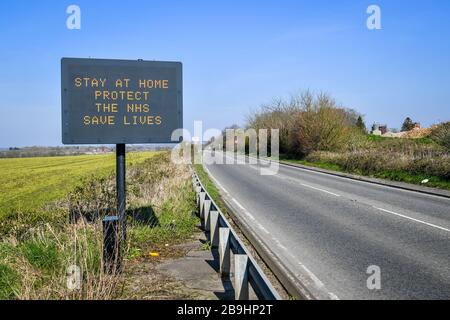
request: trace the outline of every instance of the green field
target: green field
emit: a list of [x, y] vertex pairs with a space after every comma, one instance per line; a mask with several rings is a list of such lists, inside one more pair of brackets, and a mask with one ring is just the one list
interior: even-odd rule
[[[115, 171], [115, 154], [107, 154], [105, 155], [92, 155], [57, 157], [32, 158], [0, 159], [0, 215], [14, 211], [25, 212], [30, 211], [35, 211], [48, 203], [62, 198], [85, 178], [93, 176], [104, 177], [108, 176]], [[130, 165], [140, 163], [154, 155], [154, 152], [143, 152], [139, 153], [131, 153], [127, 154], [127, 164]]]

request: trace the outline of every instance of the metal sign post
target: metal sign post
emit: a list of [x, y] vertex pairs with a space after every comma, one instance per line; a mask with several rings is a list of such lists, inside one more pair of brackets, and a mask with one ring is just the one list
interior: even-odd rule
[[117, 203], [117, 215], [119, 218], [122, 231], [122, 239], [126, 241], [126, 222], [127, 218], [126, 213], [126, 144], [116, 144], [116, 181]]

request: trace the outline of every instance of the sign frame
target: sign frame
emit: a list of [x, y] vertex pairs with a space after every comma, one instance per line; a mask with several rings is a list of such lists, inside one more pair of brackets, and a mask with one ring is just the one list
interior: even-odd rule
[[[115, 144], [171, 144], [181, 142], [182, 138], [178, 141], [171, 141], [171, 135], [174, 130], [183, 128], [183, 87], [182, 62], [158, 61], [130, 60], [102, 59], [72, 58], [61, 58], [61, 105], [62, 141], [64, 145]], [[74, 68], [87, 69], [92, 69], [92, 76], [99, 72], [105, 77], [111, 74], [125, 74], [125, 70], [136, 70], [141, 74], [153, 69], [155, 74], [163, 70], [169, 70], [176, 73], [169, 85], [174, 87], [171, 92], [165, 93], [167, 95], [160, 99], [163, 102], [170, 100], [173, 102], [168, 105], [163, 103], [157, 106], [158, 110], [164, 109], [169, 109], [171, 125], [167, 127], [153, 127], [147, 128], [143, 127], [131, 128], [128, 133], [123, 126], [110, 128], [99, 127], [92, 131], [98, 132], [100, 136], [93, 135], [88, 137], [80, 137], [78, 130], [87, 129], [82, 127], [76, 128], [72, 121], [75, 114], [81, 110], [86, 109], [86, 106], [73, 106], [73, 99], [71, 95], [74, 89], [72, 75], [70, 70]], [[86, 99], [86, 103], [94, 103], [95, 101]], [[141, 134], [148, 129], [149, 134]], [[108, 132], [113, 132], [112, 136], [108, 136]], [[82, 88], [85, 90], [92, 90], [92, 88]], [[127, 78], [131, 78], [135, 75], [128, 75]], [[155, 132], [158, 132], [158, 136], [155, 136]], [[141, 133], [136, 134], [137, 130]]]

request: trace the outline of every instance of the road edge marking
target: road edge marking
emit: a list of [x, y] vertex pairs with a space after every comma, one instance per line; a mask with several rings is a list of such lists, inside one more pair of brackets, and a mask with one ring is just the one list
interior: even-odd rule
[[381, 211], [407, 219], [415, 222], [419, 223], [435, 228], [445, 231], [450, 233], [450, 229], [443, 227], [430, 223], [417, 219], [392, 211], [385, 209], [377, 207], [372, 207], [374, 208]]

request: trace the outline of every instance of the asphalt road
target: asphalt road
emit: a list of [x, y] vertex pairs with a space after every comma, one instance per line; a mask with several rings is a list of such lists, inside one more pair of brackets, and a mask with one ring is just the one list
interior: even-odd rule
[[[207, 170], [218, 185], [224, 196], [234, 209], [284, 262], [289, 269], [300, 278], [308, 277], [316, 288], [331, 298], [340, 299], [450, 299], [450, 199], [363, 182], [281, 165], [277, 175], [265, 176], [260, 174], [261, 165], [239, 164], [204, 164]], [[369, 290], [367, 280], [373, 273], [367, 274], [369, 266], [379, 266], [381, 289]], [[211, 154], [205, 153], [205, 159], [211, 159]]]

